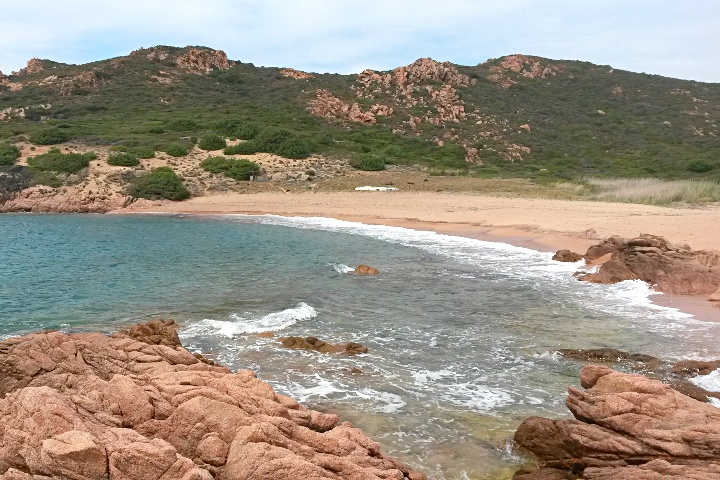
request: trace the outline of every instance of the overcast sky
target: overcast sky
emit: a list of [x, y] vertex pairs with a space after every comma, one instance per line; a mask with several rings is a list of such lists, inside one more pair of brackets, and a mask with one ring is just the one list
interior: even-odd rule
[[20, 69], [32, 56], [70, 63], [83, 63], [127, 54], [134, 49], [159, 45], [202, 45], [226, 51], [230, 59], [265, 66], [281, 66], [316, 72], [356, 73], [368, 68], [385, 71], [427, 56], [470, 66], [503, 55], [521, 53], [559, 59], [583, 60], [627, 70], [709, 82], [720, 82], [720, 0], [491, 0], [369, 0], [357, 1], [335, 0], [156, 0], [28, 0], [23, 2], [0, 0], [0, 70], [6, 73]]

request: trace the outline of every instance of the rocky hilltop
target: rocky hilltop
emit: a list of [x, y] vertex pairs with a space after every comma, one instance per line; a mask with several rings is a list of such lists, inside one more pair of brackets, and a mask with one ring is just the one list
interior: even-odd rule
[[0, 480], [77, 479], [179, 479], [274, 480], [282, 478], [425, 480], [425, 476], [382, 454], [379, 445], [349, 423], [340, 421], [336, 415], [309, 410], [290, 398], [276, 393], [250, 371], [231, 371], [181, 347], [173, 321], [154, 321], [108, 336], [97, 333], [73, 334], [45, 332], [0, 341]]

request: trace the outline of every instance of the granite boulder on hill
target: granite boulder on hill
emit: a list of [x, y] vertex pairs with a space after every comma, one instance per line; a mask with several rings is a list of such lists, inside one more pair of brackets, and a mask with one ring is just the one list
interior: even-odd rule
[[67, 334], [59, 332], [38, 333], [0, 341], [0, 480], [61, 478], [76, 479], [168, 479], [199, 480], [216, 478], [221, 480], [299, 478], [330, 479], [422, 479], [426, 477], [382, 454], [379, 445], [349, 423], [341, 423], [336, 415], [309, 410], [288, 397], [278, 394], [251, 371], [234, 372], [195, 356], [181, 346], [172, 321], [155, 321], [109, 336], [98, 333]]

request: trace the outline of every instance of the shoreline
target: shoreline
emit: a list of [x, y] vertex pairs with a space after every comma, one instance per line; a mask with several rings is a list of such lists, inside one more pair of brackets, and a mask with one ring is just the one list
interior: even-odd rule
[[[113, 211], [112, 214], [165, 213], [200, 215], [223, 215], [234, 214], [257, 215], [277, 215], [289, 217], [322, 217], [368, 224], [393, 226], [508, 244], [543, 252], [553, 252], [560, 249], [568, 249], [582, 254], [592, 245], [611, 235], [628, 236], [627, 221], [642, 228], [646, 222], [639, 222], [636, 218], [644, 213], [652, 219], [661, 213], [677, 222], [681, 209], [669, 209], [662, 213], [662, 207], [628, 204], [610, 204], [592, 202], [486, 197], [457, 194], [403, 194], [379, 192], [333, 194], [321, 193], [231, 195], [203, 197], [180, 203], [160, 203]], [[502, 216], [504, 211], [516, 209], [516, 205], [529, 202], [531, 206], [549, 205], [554, 208], [575, 210], [575, 217], [595, 208], [603, 212], [615, 210], [617, 217], [623, 220], [626, 226], [623, 231], [598, 234], [613, 227], [604, 224], [597, 230], [591, 227], [582, 232], [556, 229], [555, 218], [538, 218], [537, 214], [527, 210], [519, 212], [526, 217], [533, 216], [535, 224], [504, 224], [490, 215], [478, 223], [476, 216], [467, 215], [466, 222], [458, 222], [454, 211], [425, 210], [412, 199], [426, 201], [442, 199], [439, 210], [449, 210], [447, 204], [466, 203], [454, 209], [478, 212], [472, 204], [490, 203], [489, 209]], [[720, 310], [701, 295], [686, 296], [682, 295], [658, 294], [651, 297], [653, 303], [691, 314], [699, 321], [720, 322]], [[720, 209], [688, 209], [695, 224], [699, 223], [705, 226], [705, 231], [695, 228], [685, 229], [683, 224], [668, 230], [668, 223], [661, 223], [661, 232], [637, 232], [629, 234], [648, 233], [669, 236], [668, 232], [685, 234], [670, 236], [670, 240], [681, 243], [687, 238], [695, 237], [706, 248], [714, 243], [712, 232], [706, 231], [715, 215], [720, 220]], [[353, 203], [337, 203], [333, 200], [343, 200], [353, 198]], [[357, 200], [371, 200], [375, 203], [363, 202], [359, 205]], [[599, 224], [598, 217], [593, 217], [594, 223]], [[567, 203], [578, 204], [574, 209]]]

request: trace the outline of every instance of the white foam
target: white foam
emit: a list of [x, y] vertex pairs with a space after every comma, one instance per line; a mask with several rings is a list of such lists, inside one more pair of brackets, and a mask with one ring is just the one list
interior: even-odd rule
[[331, 264], [334, 270], [340, 273], [344, 274], [348, 273], [356, 271], [355, 270], [355, 268], [349, 266], [341, 263], [334, 263], [336, 264]]
[[444, 399], [457, 406], [486, 413], [489, 413], [497, 408], [509, 405], [514, 403], [512, 395], [503, 390], [470, 383], [463, 383], [449, 386], [447, 393], [444, 395]]
[[422, 370], [424, 371], [415, 372], [412, 374], [416, 384], [424, 384], [433, 383], [438, 381], [446, 377], [455, 375], [453, 371], [445, 370], [434, 371]]
[[383, 392], [370, 388], [363, 388], [354, 393], [356, 396], [363, 399], [370, 400], [375, 403], [380, 403], [373, 408], [373, 411], [381, 413], [395, 413], [401, 410], [407, 403], [399, 395], [388, 392]]
[[316, 383], [314, 386], [309, 386], [307, 387], [295, 382], [286, 383], [283, 386], [293, 398], [300, 402], [306, 402], [315, 397], [321, 397], [325, 398], [334, 393], [342, 393], [344, 390], [335, 385], [332, 381], [323, 378], [318, 375], [315, 375]]
[[312, 319], [317, 316], [316, 310], [306, 303], [300, 302], [297, 306], [268, 314], [260, 318], [250, 318], [236, 314], [230, 315], [230, 320], [223, 320], [205, 319], [187, 326], [181, 331], [181, 337], [186, 338], [197, 336], [220, 335], [218, 336], [232, 337], [238, 335], [282, 330], [301, 321]]
[[695, 384], [695, 385], [708, 391], [715, 392], [720, 392], [720, 370], [716, 370], [706, 375], [699, 375], [689, 379], [691, 383]]

